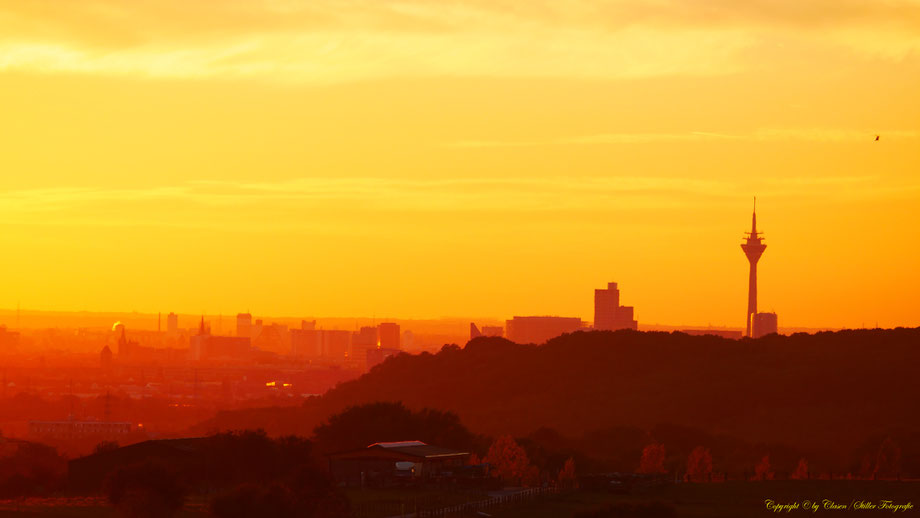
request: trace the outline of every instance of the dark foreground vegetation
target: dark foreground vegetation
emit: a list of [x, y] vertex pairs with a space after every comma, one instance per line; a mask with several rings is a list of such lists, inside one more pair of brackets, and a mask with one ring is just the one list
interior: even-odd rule
[[715, 472], [750, 473], [768, 454], [772, 470], [793, 474], [804, 458], [811, 473], [873, 476], [881, 448], [907, 473], [920, 477], [920, 414], [912, 411], [920, 386], [914, 367], [920, 363], [920, 328], [829, 332], [733, 341], [716, 337], [654, 332], [583, 332], [561, 336], [541, 346], [516, 344], [500, 338], [477, 338], [463, 347], [446, 345], [440, 353], [393, 357], [358, 380], [347, 382], [297, 408], [263, 408], [222, 413], [200, 427], [200, 431], [262, 427], [272, 434], [311, 434], [314, 427], [350, 406], [377, 401], [401, 401], [410, 409], [434, 408], [455, 413], [475, 433], [496, 436], [507, 434], [529, 438], [535, 447], [579, 451], [602, 464], [597, 469], [633, 470], [641, 461], [644, 447], [653, 442], [664, 445], [665, 468], [674, 472], [698, 445], [708, 448]]
[[[300, 408], [270, 408], [229, 413], [206, 425], [213, 429], [234, 426], [251, 431], [216, 431], [196, 437], [142, 442], [122, 447], [111, 443], [99, 444], [92, 455], [69, 461], [50, 446], [0, 437], [0, 516], [13, 509], [27, 509], [33, 497], [82, 503], [33, 506], [32, 515], [157, 517], [208, 516], [216, 517], [281, 516], [377, 518], [415, 509], [436, 517], [439, 509], [498, 498], [495, 491], [508, 486], [529, 488], [534, 497], [487, 509], [494, 517], [555, 516], [582, 518], [629, 516], [754, 516], [766, 513], [765, 500], [790, 503], [818, 499], [844, 502], [910, 499], [920, 479], [920, 418], [912, 411], [920, 380], [915, 374], [920, 331], [899, 329], [799, 335], [738, 342], [666, 333], [576, 333], [539, 346], [514, 344], [500, 339], [477, 339], [462, 348], [447, 345], [438, 355], [400, 356]], [[362, 450], [372, 443], [415, 440], [469, 454], [464, 465], [438, 477], [362, 478], [362, 487], [343, 488], [330, 471], [330, 454]]]
[[[916, 516], [920, 482], [842, 481], [813, 481], [757, 481], [702, 484], [694, 483], [672, 484], [641, 493], [629, 494], [580, 490], [560, 493], [543, 499], [508, 508], [496, 510], [490, 513], [496, 518], [725, 518], [775, 516]], [[897, 512], [887, 509], [856, 509], [856, 503], [877, 505], [881, 500], [903, 505], [912, 501], [912, 509]], [[777, 512], [775, 508], [768, 508], [768, 501], [774, 504], [799, 504], [795, 510]], [[803, 509], [804, 502], [817, 503], [818, 510]]]
[[[509, 499], [511, 505], [488, 506], [488, 513], [498, 517], [555, 516], [578, 518], [697, 516], [752, 516], [764, 514], [765, 500], [789, 503], [818, 498], [850, 503], [855, 499], [907, 501], [919, 490], [917, 481], [873, 480], [879, 478], [897, 478], [884, 463], [901, 462], [894, 452], [882, 447], [874, 456], [871, 476], [856, 481], [853, 476], [800, 470], [792, 473], [775, 470], [768, 455], [752, 462], [744, 472], [721, 472], [713, 468], [729, 463], [714, 461], [711, 451], [721, 452], [709, 436], [683, 428], [659, 427], [637, 442], [636, 460], [626, 472], [605, 471], [607, 461], [591, 457], [591, 452], [628, 448], [629, 435], [611, 436], [600, 450], [581, 440], [571, 440], [545, 429], [521, 438], [504, 435], [492, 438], [470, 432], [454, 414], [434, 410], [412, 411], [398, 403], [376, 403], [350, 408], [317, 427], [310, 439], [292, 436], [273, 438], [261, 431], [229, 432], [198, 438], [151, 441], [123, 447], [103, 443], [94, 454], [67, 463], [50, 448], [25, 442], [5, 441], [6, 451], [19, 450], [1, 460], [6, 498], [15, 498], [16, 505], [0, 503], [0, 516], [13, 507], [33, 516], [89, 516], [158, 517], [209, 516], [219, 518], [273, 516], [378, 518], [416, 510], [427, 516], [438, 516], [436, 511], [496, 498], [494, 491], [508, 485], [551, 489], [535, 498]], [[471, 452], [469, 463], [489, 465], [488, 479], [473, 487], [456, 479], [420, 480], [410, 485], [342, 489], [324, 467], [327, 452], [364, 448], [376, 440], [399, 440], [409, 437]], [[71, 496], [71, 500], [50, 498], [45, 506], [24, 496]], [[680, 454], [682, 443], [696, 444], [683, 459]]]

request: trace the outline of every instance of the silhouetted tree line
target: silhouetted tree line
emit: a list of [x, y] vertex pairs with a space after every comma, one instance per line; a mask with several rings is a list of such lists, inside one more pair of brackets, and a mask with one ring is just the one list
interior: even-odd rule
[[473, 434], [462, 424], [457, 414], [425, 408], [414, 413], [400, 402], [376, 402], [363, 405], [349, 407], [341, 413], [333, 415], [324, 423], [315, 428], [313, 435], [314, 444], [319, 452], [330, 453], [360, 448], [379, 442], [419, 440], [430, 444], [473, 452], [480, 451], [488, 445], [488, 439]]
[[156, 518], [174, 516], [183, 506], [187, 491], [186, 487], [181, 484], [174, 472], [162, 464], [149, 461], [144, 463], [124, 466], [118, 468], [108, 476], [105, 482], [105, 492], [110, 502], [122, 516], [133, 518]]
[[349, 516], [348, 502], [329, 478], [320, 461], [314, 454], [311, 441], [304, 438], [289, 436], [271, 439], [263, 430], [226, 432], [197, 439], [144, 443], [113, 450], [107, 447], [80, 461], [89, 463], [89, 471], [108, 469], [102, 489], [121, 516], [141, 518], [170, 517], [182, 508], [187, 495], [196, 494], [209, 496], [209, 513], [217, 518], [295, 516], [322, 518], [337, 518]]
[[[920, 378], [913, 372], [920, 359], [920, 328], [886, 330], [854, 330], [739, 340], [661, 332], [581, 332], [560, 336], [540, 346], [516, 344], [500, 338], [476, 338], [463, 347], [445, 346], [438, 354], [400, 355], [390, 358], [359, 379], [344, 383], [320, 397], [307, 400], [302, 408], [242, 410], [222, 413], [204, 425], [213, 429], [250, 428], [264, 424], [269, 433], [310, 435], [316, 426], [349, 406], [380, 401], [400, 401], [409, 409], [435, 408], [456, 414], [471, 431], [496, 437], [509, 434], [520, 438], [533, 462], [558, 471], [569, 456], [586, 469], [610, 467], [635, 470], [649, 442], [665, 444], [664, 466], [671, 472], [686, 470], [687, 457], [698, 445], [710, 449], [714, 471], [753, 471], [764, 455], [769, 455], [776, 474], [796, 471], [800, 459], [806, 458], [814, 472], [859, 473], [866, 454], [874, 455], [886, 436], [898, 445], [900, 471], [919, 475], [916, 434], [920, 431], [920, 414], [910, 411], [916, 394], [920, 393]], [[527, 436], [542, 427], [549, 434], [570, 437], [555, 449], [546, 449], [551, 437]]]
[[13, 440], [7, 440], [0, 437], [0, 487], [0, 498], [9, 498], [25, 496], [44, 496], [61, 490], [64, 486], [66, 477], [67, 461], [52, 447], [32, 442]]

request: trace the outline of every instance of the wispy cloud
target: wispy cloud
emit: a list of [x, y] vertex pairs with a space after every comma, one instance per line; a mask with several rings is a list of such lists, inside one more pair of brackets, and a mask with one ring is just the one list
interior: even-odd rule
[[765, 128], [747, 133], [729, 133], [694, 131], [678, 133], [607, 133], [553, 138], [541, 140], [492, 140], [476, 139], [452, 141], [445, 143], [445, 147], [466, 148], [527, 147], [554, 145], [630, 144], [677, 142], [741, 141], [759, 142], [782, 141], [836, 142], [855, 142], [872, 140], [877, 135], [884, 136], [885, 140], [920, 139], [920, 131], [898, 130], [880, 130], [876, 131], [827, 128]]
[[[615, 177], [470, 179], [438, 180], [359, 178], [304, 178], [280, 182], [241, 182], [201, 181], [151, 189], [97, 188], [66, 188], [8, 191], [0, 194], [0, 214], [8, 221], [49, 224], [160, 224], [174, 226], [202, 226], [213, 220], [225, 229], [236, 224], [292, 227], [305, 226], [338, 225], [346, 220], [366, 218], [385, 214], [424, 213], [471, 213], [625, 211], [702, 207], [718, 202], [729, 202], [750, 195], [752, 184], [746, 180], [704, 180], [674, 177], [615, 176]], [[879, 186], [876, 176], [775, 178], [758, 185], [758, 195], [775, 197], [800, 196], [804, 186], [822, 186], [822, 196], [858, 196], [867, 197], [917, 191], [918, 185]], [[323, 215], [336, 215], [336, 219], [328, 219]]]
[[669, 75], [706, 75], [736, 72], [750, 66], [743, 53], [754, 46], [772, 47], [775, 37], [807, 48], [843, 47], [850, 53], [899, 60], [920, 48], [920, 4], [914, 0], [878, 2], [854, 0], [801, 2], [794, 0], [739, 2], [724, 0], [599, 1], [571, 0], [513, 3], [486, 1], [357, 0], [353, 2], [273, 0], [258, 2], [227, 0], [219, 2], [83, 0], [75, 2], [0, 0], [0, 70], [10, 70], [161, 77], [253, 77], [275, 81], [336, 82], [382, 77], [435, 75], [628, 78]]

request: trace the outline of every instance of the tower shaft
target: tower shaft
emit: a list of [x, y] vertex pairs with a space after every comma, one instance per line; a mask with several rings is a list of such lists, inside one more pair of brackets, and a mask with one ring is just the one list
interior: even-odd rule
[[757, 262], [753, 260], [750, 264], [749, 281], [749, 288], [745, 336], [751, 337], [753, 336], [752, 323], [754, 316], [757, 312]]
[[762, 233], [757, 231], [756, 222], [756, 209], [752, 215], [752, 227], [741, 247], [749, 261], [750, 265], [749, 278], [748, 302], [746, 318], [746, 330], [745, 335], [752, 338], [754, 330], [752, 329], [753, 319], [757, 312], [757, 263], [766, 247], [761, 236]]

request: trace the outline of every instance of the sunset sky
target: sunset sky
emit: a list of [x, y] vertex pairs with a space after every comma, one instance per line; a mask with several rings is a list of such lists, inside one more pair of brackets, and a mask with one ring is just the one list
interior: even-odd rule
[[498, 317], [539, 313], [593, 318], [593, 289], [620, 282], [622, 302], [635, 306], [639, 324], [744, 326], [748, 264], [739, 246], [750, 223], [752, 196], [758, 197], [758, 222], [769, 245], [760, 263], [760, 308], [779, 312], [780, 326], [920, 326], [920, 0], [659, 0], [655, 1], [331, 0], [139, 0], [0, 0], [0, 308], [235, 313], [288, 316]]

